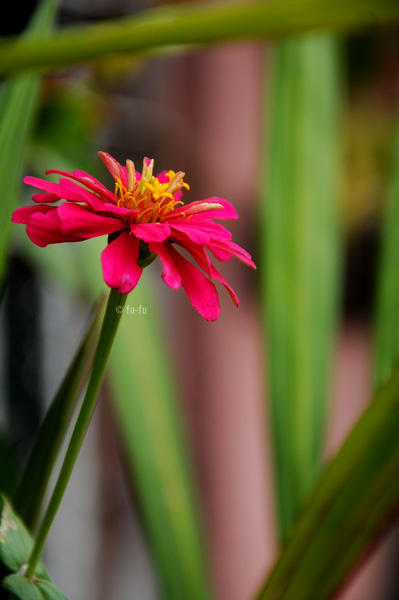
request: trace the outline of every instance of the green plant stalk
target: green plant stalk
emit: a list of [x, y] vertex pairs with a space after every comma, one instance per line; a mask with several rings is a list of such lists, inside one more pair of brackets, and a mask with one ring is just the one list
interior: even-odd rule
[[33, 549], [29, 559], [25, 578], [32, 578], [36, 564], [40, 557], [48, 534], [61, 502], [72, 472], [90, 421], [96, 405], [97, 398], [103, 379], [109, 355], [121, 316], [127, 295], [122, 295], [115, 290], [111, 289], [108, 300], [101, 331], [85, 396], [74, 429], [59, 476], [37, 535]]
[[210, 3], [198, 2], [194, 4], [162, 7], [150, 10], [138, 16], [122, 18], [97, 25], [77, 27], [59, 31], [46, 40], [34, 41], [11, 40], [0, 43], [0, 74], [8, 74], [14, 71], [29, 68], [49, 68], [93, 60], [115, 53], [138, 53], [179, 46], [211, 44], [247, 39], [275, 38], [317, 30], [347, 31], [371, 25], [380, 25], [399, 21], [399, 6], [396, 0], [323, 0], [277, 0], [267, 2], [257, 1]]
[[350, 433], [339, 451], [321, 477], [315, 491], [297, 523], [281, 554], [258, 596], [257, 600], [307, 600], [314, 597], [317, 589], [317, 600], [328, 600], [333, 597], [351, 571], [385, 530], [397, 513], [399, 501], [399, 446], [397, 442], [397, 434], [399, 418], [399, 368], [381, 389]]

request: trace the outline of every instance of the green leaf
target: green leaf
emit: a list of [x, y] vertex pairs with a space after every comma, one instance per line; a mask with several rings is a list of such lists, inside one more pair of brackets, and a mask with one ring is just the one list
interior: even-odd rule
[[36, 535], [33, 549], [28, 561], [28, 567], [26, 573], [27, 578], [31, 578], [34, 572], [35, 566], [40, 557], [50, 529], [63, 498], [67, 486], [71, 476], [96, 405], [98, 396], [101, 388], [114, 338], [119, 324], [127, 294], [121, 294], [115, 289], [110, 289], [106, 308], [85, 394], [73, 430], [59, 474], [41, 523]]
[[339, 452], [325, 471], [310, 501], [298, 522], [287, 544], [258, 597], [258, 600], [307, 600], [314, 597], [317, 589], [317, 600], [328, 600], [333, 597], [347, 576], [369, 549], [372, 543], [395, 515], [399, 501], [399, 455], [398, 434], [399, 412], [399, 370], [396, 370], [389, 382], [382, 388], [349, 435]]
[[38, 42], [30, 41], [21, 42], [7, 41], [0, 44], [0, 74], [33, 67], [53, 67], [96, 59], [114, 53], [145, 52], [180, 46], [187, 51], [187, 45], [210, 44], [245, 39], [275, 38], [316, 29], [346, 31], [366, 26], [397, 22], [399, 18], [399, 7], [396, 0], [311, 0], [277, 0], [266, 2], [258, 1], [207, 3], [200, 2], [183, 5], [163, 7], [151, 10], [138, 16], [123, 18], [85, 27], [78, 27], [58, 32], [47, 40]]
[[14, 574], [6, 577], [3, 581], [3, 587], [13, 593], [18, 598], [21, 600], [66, 600], [66, 597], [49, 581], [41, 579], [29, 580], [25, 578], [20, 574]]
[[99, 318], [103, 308], [103, 302], [99, 302], [93, 311], [88, 328], [52, 403], [46, 415], [15, 495], [14, 500], [15, 508], [29, 529], [33, 530], [40, 511], [50, 475], [78, 399], [88, 372], [97, 339]]
[[392, 176], [390, 181], [381, 242], [381, 255], [380, 259], [375, 321], [375, 364], [374, 381], [377, 389], [390, 374], [399, 360], [399, 234], [399, 119], [397, 120]]
[[[20, 518], [14, 511], [11, 505], [4, 496], [0, 496], [0, 507], [1, 511], [0, 522], [0, 560], [11, 572], [19, 572], [27, 562], [31, 551], [33, 547], [33, 541], [28, 531]], [[38, 578], [49, 580], [48, 576], [41, 561], [37, 563], [35, 574]]]
[[[27, 142], [31, 129], [36, 110], [40, 79], [39, 74], [31, 73], [16, 76], [3, 84], [2, 93], [0, 99], [0, 144], [1, 151], [0, 164], [0, 233], [0, 281], [4, 272], [8, 250], [11, 221], [11, 213], [16, 204], [20, 180], [21, 170]], [[21, 39], [33, 39], [50, 30], [55, 8], [55, 0], [45, 0], [39, 6], [26, 33]]]
[[[142, 304], [148, 311], [146, 315], [124, 315], [124, 321], [115, 341], [110, 367], [114, 406], [128, 461], [130, 475], [139, 493], [139, 503], [160, 577], [164, 598], [172, 600], [188, 599], [205, 600], [212, 597], [209, 585], [200, 533], [193, 478], [189, 468], [188, 452], [178, 411], [176, 390], [161, 333], [162, 329], [155, 300], [157, 294], [151, 293], [141, 285], [129, 296], [128, 303], [134, 306]], [[149, 276], [146, 269], [142, 277]]]
[[262, 302], [265, 324], [265, 339], [268, 346], [270, 382], [270, 404], [280, 535], [285, 539], [318, 476], [324, 429], [325, 411], [337, 311], [340, 246], [338, 232], [338, 143], [340, 91], [337, 42], [332, 37], [314, 35], [289, 40], [276, 47], [273, 57], [272, 108], [267, 120], [266, 139], [270, 139], [267, 149], [267, 187], [263, 190], [261, 243], [264, 266], [262, 270]]

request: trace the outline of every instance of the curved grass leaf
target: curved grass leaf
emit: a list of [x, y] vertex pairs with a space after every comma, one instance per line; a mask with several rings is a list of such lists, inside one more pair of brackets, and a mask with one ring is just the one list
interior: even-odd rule
[[263, 190], [261, 242], [263, 246], [264, 265], [262, 287], [266, 342], [268, 346], [271, 418], [280, 534], [285, 539], [318, 476], [324, 429], [325, 412], [336, 317], [338, 310], [339, 245], [337, 208], [338, 190], [338, 132], [340, 87], [337, 41], [328, 36], [313, 35], [289, 40], [277, 46], [273, 55], [272, 108], [267, 120], [270, 125], [270, 142], [267, 149], [267, 187]]
[[89, 326], [54, 399], [47, 413], [40, 430], [38, 436], [14, 497], [14, 505], [16, 510], [30, 530], [34, 529], [42, 504], [50, 475], [60, 447], [63, 440], [90, 366], [97, 338], [98, 323], [103, 307], [103, 302], [99, 302], [93, 311]]
[[399, 412], [399, 368], [387, 384], [382, 388], [349, 435], [338, 453], [326, 470], [274, 568], [258, 596], [258, 600], [307, 600], [314, 597], [317, 589], [317, 600], [328, 600], [333, 596], [351, 571], [397, 512], [399, 501], [399, 453], [398, 434]]
[[379, 278], [378, 282], [375, 324], [375, 364], [374, 381], [377, 389], [390, 374], [399, 358], [399, 234], [399, 120], [398, 118], [393, 161], [393, 169], [388, 194], [381, 243], [382, 248], [379, 269]]
[[275, 38], [317, 29], [340, 31], [345, 31], [368, 25], [377, 25], [399, 20], [399, 7], [396, 0], [323, 0], [275, 0], [267, 3], [259, 0], [246, 2], [196, 3], [158, 8], [139, 15], [87, 27], [80, 27], [59, 32], [47, 40], [39, 42], [27, 41], [23, 43], [8, 41], [0, 44], [0, 74], [10, 73], [16, 70], [34, 67], [53, 67], [96, 59], [113, 53], [142, 52], [179, 46], [210, 44], [243, 39]]
[[[30, 73], [16, 76], [3, 84], [0, 99], [0, 146], [1, 150], [0, 163], [0, 278], [1, 281], [6, 264], [6, 257], [8, 249], [11, 220], [11, 213], [16, 202], [20, 179], [21, 170], [27, 142], [35, 114], [40, 81], [39, 75], [35, 73]], [[26, 32], [19, 40], [41, 38], [43, 34], [49, 31], [51, 27], [56, 4], [55, 0], [44, 0], [36, 11]]]
[[14, 594], [19, 600], [67, 600], [65, 596], [49, 581], [41, 579], [29, 580], [18, 574], [14, 574], [6, 577], [3, 581], [3, 587]]

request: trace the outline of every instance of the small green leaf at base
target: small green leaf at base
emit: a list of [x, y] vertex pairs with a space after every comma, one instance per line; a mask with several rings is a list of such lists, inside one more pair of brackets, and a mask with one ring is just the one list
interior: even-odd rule
[[66, 600], [65, 596], [53, 585], [42, 563], [38, 561], [33, 579], [24, 578], [27, 562], [33, 547], [33, 541], [28, 531], [22, 521], [15, 513], [11, 505], [4, 496], [0, 496], [0, 562], [12, 573], [3, 578], [2, 587], [10, 592], [17, 598], [21, 600]]
[[[33, 541], [28, 531], [20, 518], [15, 513], [11, 505], [4, 496], [0, 496], [0, 507], [1, 511], [0, 518], [0, 561], [11, 571], [15, 573], [19, 572], [25, 563], [26, 564], [33, 546]], [[49, 580], [49, 577], [42, 563], [38, 562], [36, 569], [36, 574], [39, 579]]]
[[3, 587], [14, 594], [18, 598], [21, 600], [67, 600], [65, 596], [49, 581], [44, 579], [27, 580], [22, 574], [13, 574], [6, 577], [3, 581]]

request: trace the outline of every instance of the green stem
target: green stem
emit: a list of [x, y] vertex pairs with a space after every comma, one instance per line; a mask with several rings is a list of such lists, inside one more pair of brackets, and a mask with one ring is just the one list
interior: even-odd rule
[[111, 290], [109, 296], [101, 331], [95, 355], [93, 361], [92, 369], [88, 385], [79, 415], [77, 419], [61, 470], [47, 509], [37, 535], [34, 546], [29, 559], [25, 578], [33, 578], [34, 570], [42, 552], [47, 536], [61, 502], [70, 478], [96, 404], [97, 397], [102, 383], [107, 362], [112, 345], [123, 310], [127, 295], [123, 295], [115, 290]]
[[332, 30], [342, 32], [368, 26], [374, 26], [397, 22], [399, 18], [399, 8], [397, 0], [323, 0], [275, 0], [270, 2], [243, 0], [237, 2], [198, 2], [157, 8], [146, 11], [141, 14], [105, 21], [100, 24], [61, 29], [45, 39], [35, 40], [10, 39], [0, 42], [0, 75], [27, 68], [51, 68], [93, 60], [116, 53], [151, 53], [180, 48], [186, 50], [188, 46], [228, 42], [246, 39], [277, 38], [288, 35], [295, 35], [312, 30]]

